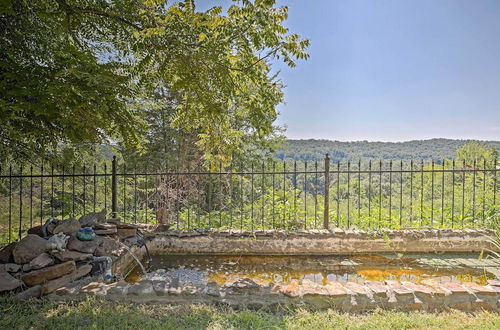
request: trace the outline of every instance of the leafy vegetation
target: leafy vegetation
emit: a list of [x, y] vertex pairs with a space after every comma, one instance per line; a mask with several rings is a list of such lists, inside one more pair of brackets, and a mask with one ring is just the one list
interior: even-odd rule
[[489, 145], [484, 142], [472, 141], [472, 142], [465, 144], [456, 150], [456, 160], [459, 164], [462, 163], [475, 167], [482, 165], [489, 164], [492, 166], [496, 165], [496, 162], [499, 157], [499, 150], [497, 146]]
[[[469, 140], [437, 139], [419, 140], [404, 142], [370, 142], [366, 141], [346, 142], [308, 139], [310, 140], [287, 140], [285, 146], [276, 152], [276, 157], [282, 160], [286, 159], [308, 161], [323, 160], [326, 153], [330, 153], [330, 158], [335, 162], [340, 160], [345, 161], [349, 160], [356, 161], [360, 159], [407, 160], [434, 160], [438, 162], [444, 159], [451, 159], [455, 158], [457, 149], [471, 143], [475, 143], [487, 149], [500, 150], [500, 141], [492, 141], [480, 142]], [[478, 163], [482, 162], [477, 158]]]
[[[359, 173], [357, 164], [351, 165], [349, 173], [345, 163], [340, 168], [341, 174], [332, 173], [329, 188], [329, 219], [330, 227], [366, 229], [435, 227], [433, 228], [468, 228], [477, 227], [497, 228], [500, 214], [495, 188], [498, 194], [498, 181], [492, 173], [480, 172], [471, 172], [468, 168], [456, 167], [457, 172], [440, 172], [452, 170], [451, 162], [447, 162], [445, 166], [414, 166], [411, 173], [409, 167], [403, 167], [408, 172], [380, 172], [378, 165], [373, 167], [371, 173]], [[225, 177], [221, 181], [217, 175], [213, 175], [211, 188], [205, 189], [202, 200], [193, 197], [178, 201], [176, 205], [170, 205], [170, 210], [178, 210], [179, 214], [172, 217], [171, 222], [182, 228], [212, 227], [229, 228], [240, 228], [249, 230], [275, 228], [288, 230], [322, 228], [324, 211], [324, 178], [322, 174], [318, 176], [314, 173], [304, 174], [304, 164], [299, 164], [296, 175], [289, 167], [291, 173], [283, 175], [282, 166], [277, 174], [257, 175], [245, 174], [235, 176], [232, 181]], [[389, 165], [385, 162], [382, 171], [389, 171]], [[271, 166], [267, 165], [265, 170], [269, 170]], [[392, 170], [399, 170], [399, 165]]]
[[[484, 160], [475, 164], [471, 159], [445, 160], [439, 164], [404, 161], [373, 161], [332, 163], [330, 167], [329, 200], [329, 215], [330, 227], [370, 229], [419, 227], [456, 228], [479, 227], [497, 228], [500, 217], [499, 199], [497, 195], [500, 190], [498, 174], [490, 169], [495, 169], [496, 151], [477, 143], [465, 145], [457, 150], [457, 157], [463, 157], [461, 150], [468, 150]], [[323, 162], [287, 162], [265, 161], [236, 164], [234, 168], [219, 170], [238, 172], [233, 175], [221, 175], [217, 172], [206, 175], [174, 176], [165, 178], [159, 192], [155, 195], [168, 215], [165, 220], [178, 228], [239, 228], [248, 230], [274, 228], [285, 229], [303, 229], [322, 228], [325, 186]], [[132, 198], [125, 203], [135, 203]], [[135, 212], [130, 212], [129, 217], [135, 216]], [[152, 182], [151, 187], [158, 185]]]
[[[221, 166], [212, 171], [207, 171], [189, 155], [180, 155], [181, 163], [165, 164], [176, 155], [163, 149], [160, 142], [150, 148], [158, 151], [149, 157], [136, 155], [136, 162], [124, 163], [121, 156], [118, 171], [118, 215], [128, 222], [153, 223], [169, 223], [175, 228], [239, 228], [249, 230], [276, 228], [282, 230], [323, 228], [325, 180], [323, 162], [302, 162], [269, 160], [236, 162], [230, 167]], [[494, 170], [494, 160], [490, 157], [492, 150], [474, 144], [458, 149], [457, 156], [466, 149], [483, 158], [483, 162], [474, 162], [469, 159], [459, 161], [445, 160], [442, 164], [416, 161], [383, 161], [365, 160], [358, 162], [333, 162], [330, 166], [329, 201], [329, 227], [368, 229], [422, 227], [451, 228], [497, 228], [500, 220], [500, 176]], [[54, 174], [71, 174], [76, 171], [77, 177], [33, 178], [27, 177], [22, 180], [18, 178], [0, 180], [4, 193], [0, 198], [1, 235], [0, 240], [5, 241], [21, 236], [31, 226], [43, 223], [50, 217], [62, 218], [77, 217], [87, 212], [98, 211], [111, 205], [111, 163], [104, 161], [110, 151], [105, 148], [99, 152], [103, 155], [95, 168], [90, 164], [84, 167], [57, 166]], [[41, 168], [23, 168], [24, 174], [41, 174]], [[44, 174], [52, 173], [52, 168], [44, 167]], [[94, 170], [99, 175], [106, 171], [107, 176], [93, 176]], [[150, 133], [161, 135], [162, 129]], [[150, 141], [163, 141], [160, 137]], [[179, 153], [189, 150], [180, 148]], [[12, 174], [18, 174], [15, 167]], [[124, 155], [131, 158], [135, 155]]]
[[236, 1], [227, 8], [217, 6], [204, 11], [196, 10], [195, 1], [167, 2], [163, 0], [141, 1], [52, 0], [46, 1], [21, 1], [5, 0], [0, 8], [0, 116], [2, 120], [0, 131], [1, 150], [4, 155], [38, 155], [54, 151], [62, 143], [67, 144], [120, 142], [123, 146], [140, 150], [150, 122], [145, 121], [148, 109], [154, 109], [170, 102], [171, 108], [167, 122], [168, 126], [194, 137], [195, 144], [206, 162], [228, 161], [233, 153], [242, 151], [247, 137], [262, 141], [275, 133], [276, 106], [283, 100], [282, 83], [272, 71], [273, 60], [279, 60], [290, 66], [296, 66], [296, 60], [309, 58], [306, 49], [310, 42], [289, 31], [282, 23], [287, 19], [287, 7], [277, 7], [274, 0]]
[[46, 301], [24, 302], [16, 302], [7, 297], [1, 297], [0, 302], [1, 317], [0, 327], [14, 329], [20, 328], [59, 329], [113, 328], [128, 329], [148, 328], [153, 329], [314, 329], [430, 329], [462, 329], [466, 328], [483, 329], [493, 329], [500, 323], [500, 314], [484, 312], [467, 313], [455, 311], [447, 311], [439, 313], [387, 311], [379, 310], [362, 314], [346, 314], [331, 310], [321, 311], [314, 311], [302, 309], [281, 309], [275, 312], [248, 310], [234, 310], [223, 306], [219, 307], [203, 305], [177, 306], [112, 303], [94, 299], [64, 304], [57, 304]]

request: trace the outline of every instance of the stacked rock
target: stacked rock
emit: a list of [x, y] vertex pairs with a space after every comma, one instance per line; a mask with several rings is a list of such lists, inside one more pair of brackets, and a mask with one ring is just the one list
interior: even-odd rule
[[95, 266], [97, 260], [102, 261], [104, 257], [109, 257], [113, 260], [122, 254], [124, 248], [123, 243], [130, 245], [136, 243], [137, 225], [123, 224], [118, 218], [106, 219], [106, 210], [99, 212], [88, 213], [77, 219], [58, 220], [50, 219], [43, 225], [31, 228], [26, 236], [19, 241], [11, 243], [0, 250], [0, 293], [11, 291], [16, 292], [19, 299], [25, 299], [51, 293], [61, 287], [77, 279], [98, 273], [100, 268]]

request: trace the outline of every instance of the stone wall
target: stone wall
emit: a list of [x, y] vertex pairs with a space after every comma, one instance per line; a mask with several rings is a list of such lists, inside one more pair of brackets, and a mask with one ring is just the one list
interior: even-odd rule
[[275, 230], [250, 232], [235, 230], [209, 231], [180, 231], [174, 230], [156, 234], [155, 238], [148, 245], [149, 249], [154, 253], [205, 254], [223, 254], [230, 255], [253, 254], [264, 255], [268, 254], [291, 255], [340, 254], [397, 252], [418, 252], [422, 253], [433, 252], [479, 252], [486, 248], [496, 249], [489, 240], [495, 235], [492, 230], [444, 230], [433, 229], [423, 230], [389, 230], [368, 232], [364, 231], [324, 230], [296, 231], [279, 231]]

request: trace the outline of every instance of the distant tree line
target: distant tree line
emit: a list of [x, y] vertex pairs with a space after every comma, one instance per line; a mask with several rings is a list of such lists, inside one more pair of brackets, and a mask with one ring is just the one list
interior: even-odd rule
[[[309, 139], [307, 140], [287, 140], [283, 147], [277, 150], [275, 154], [276, 158], [283, 160], [294, 160], [309, 161], [322, 160], [327, 152], [333, 162], [348, 160], [354, 161], [366, 159], [399, 160], [421, 160], [419, 159], [430, 160], [432, 159], [438, 162], [443, 159], [451, 159], [455, 158], [457, 149], [474, 141], [472, 140], [437, 139], [406, 141], [408, 142], [371, 142], [365, 141], [347, 142]], [[498, 152], [500, 149], [500, 141], [486, 141], [478, 143], [486, 148], [491, 147]]]

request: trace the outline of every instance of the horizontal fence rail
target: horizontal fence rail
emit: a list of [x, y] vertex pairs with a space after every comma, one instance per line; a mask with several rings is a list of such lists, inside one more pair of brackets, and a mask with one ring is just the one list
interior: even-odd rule
[[465, 163], [453, 160], [431, 161], [383, 161], [331, 162], [327, 154], [323, 162], [285, 162], [272, 161], [234, 164], [211, 172], [201, 168], [178, 170], [162, 169], [137, 169], [114, 161], [92, 166], [75, 166], [25, 167], [0, 169], [0, 244], [18, 239], [31, 227], [43, 224], [49, 218], [60, 219], [77, 218], [86, 213], [109, 209], [108, 215], [133, 223], [165, 223], [176, 229], [217, 228], [235, 228], [243, 230], [349, 228], [366, 229], [432, 227], [440, 228], [497, 227], [500, 216], [497, 193], [499, 186], [497, 161]]

